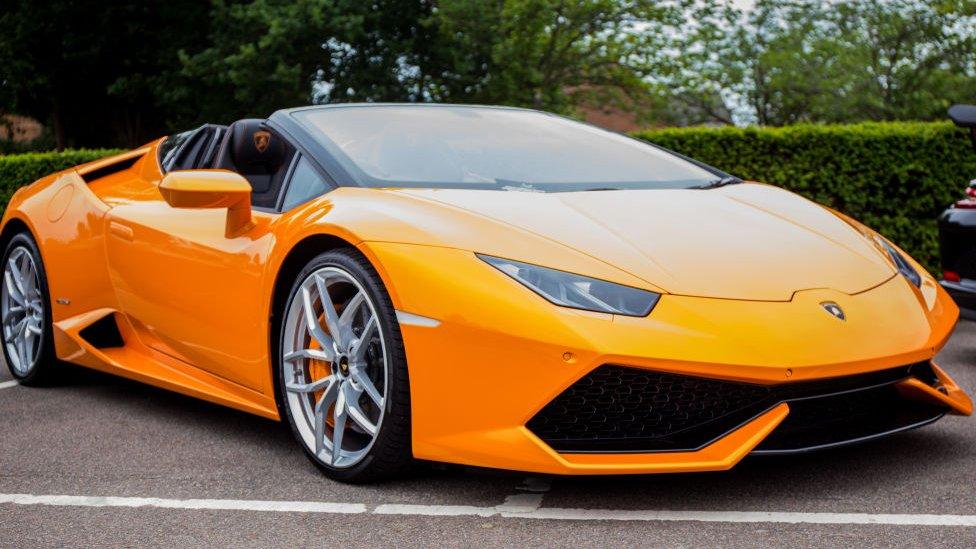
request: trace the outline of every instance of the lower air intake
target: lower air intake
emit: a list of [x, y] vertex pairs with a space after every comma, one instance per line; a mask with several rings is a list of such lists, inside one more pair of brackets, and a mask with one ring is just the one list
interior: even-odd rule
[[[782, 426], [784, 436], [771, 435], [768, 451], [801, 450], [808, 445], [821, 445], [870, 435], [879, 430], [889, 432], [896, 425], [872, 420], [862, 413], [846, 411], [842, 407], [858, 404], [858, 394], [873, 388], [883, 387], [894, 393], [894, 383], [912, 375], [930, 384], [936, 379], [930, 367], [924, 363], [865, 374], [804, 382], [762, 385], [672, 374], [612, 365], [601, 366], [579, 380], [554, 399], [528, 422], [527, 427], [556, 451], [568, 453], [694, 451], [709, 444], [781, 402], [790, 402], [791, 412]], [[882, 416], [902, 418], [894, 422], [902, 426], [932, 419], [932, 414], [940, 415], [944, 410], [928, 407], [924, 410], [896, 395], [869, 393], [861, 396], [883, 399], [876, 402]], [[827, 423], [817, 428], [817, 417], [824, 414], [859, 420], [861, 426], [843, 433]], [[904, 408], [915, 410], [903, 415], [893, 413]], [[826, 398], [843, 393], [853, 395], [846, 398]], [[818, 431], [829, 431], [825, 434], [814, 435]]]

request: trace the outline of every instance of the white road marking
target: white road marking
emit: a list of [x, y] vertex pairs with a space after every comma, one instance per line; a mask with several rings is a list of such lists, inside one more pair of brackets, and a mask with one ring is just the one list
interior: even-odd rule
[[507, 496], [504, 503], [495, 509], [501, 513], [530, 513], [535, 511], [541, 507], [546, 492], [548, 492], [551, 486], [551, 480], [546, 477], [526, 477], [523, 482], [515, 489], [524, 493]]
[[543, 508], [532, 513], [531, 518], [557, 520], [582, 520], [586, 521], [603, 520], [638, 521], [678, 521], [744, 523], [830, 524], [839, 525], [870, 524], [923, 526], [955, 526], [976, 527], [976, 515], [895, 514], [841, 513], [705, 511], [601, 510]]
[[497, 507], [485, 507], [454, 505], [427, 505], [405, 504], [381, 504], [371, 511], [375, 514], [389, 515], [430, 516], [468, 516], [491, 517], [499, 514]]
[[321, 513], [333, 514], [361, 514], [367, 512], [367, 505], [359, 503], [341, 503], [298, 501], [225, 500], [217, 499], [175, 499], [153, 498], [55, 495], [0, 494], [0, 503], [10, 503], [22, 505], [70, 506], [93, 507], [150, 507], [174, 509], [209, 510], [231, 510], [277, 512]]
[[192, 510], [216, 510], [335, 514], [368, 514], [410, 516], [494, 517], [546, 520], [604, 521], [634, 521], [665, 522], [682, 521], [731, 523], [768, 523], [850, 525], [951, 526], [976, 527], [976, 515], [897, 514], [793, 512], [709, 511], [627, 510], [551, 508], [534, 507], [534, 502], [527, 499], [542, 495], [524, 494], [509, 497], [504, 504], [492, 507], [453, 505], [382, 504], [371, 509], [367, 504], [305, 501], [279, 501], [200, 499], [181, 499], [56, 495], [0, 494], [0, 504], [35, 505], [56, 506], [158, 508]]
[[495, 509], [500, 513], [516, 513], [521, 514], [534, 512], [540, 508], [543, 500], [544, 494], [520, 494], [507, 496], [504, 503]]
[[12, 380], [4, 382], [0, 382], [0, 389], [4, 389], [12, 387], [19, 385], [19, 382], [16, 380]]

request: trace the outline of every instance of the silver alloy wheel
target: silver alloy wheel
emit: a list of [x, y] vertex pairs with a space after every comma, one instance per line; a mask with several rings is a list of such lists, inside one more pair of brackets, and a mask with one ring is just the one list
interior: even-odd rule
[[[383, 421], [387, 395], [388, 361], [386, 347], [375, 306], [360, 283], [349, 273], [337, 267], [325, 267], [317, 270], [302, 281], [286, 310], [282, 351], [282, 379], [287, 397], [287, 405], [305, 444], [323, 462], [335, 468], [347, 468], [363, 460], [375, 441]], [[315, 377], [316, 370], [325, 371], [327, 375]]]
[[0, 312], [2, 316], [3, 338], [12, 367], [19, 376], [27, 376], [37, 364], [43, 347], [44, 301], [40, 291], [40, 282], [38, 270], [31, 253], [24, 246], [17, 246], [10, 254], [4, 269], [4, 281], [0, 293]]

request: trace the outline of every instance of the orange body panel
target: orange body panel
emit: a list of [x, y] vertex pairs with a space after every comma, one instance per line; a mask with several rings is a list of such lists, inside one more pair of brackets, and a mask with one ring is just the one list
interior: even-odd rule
[[[4, 231], [14, 220], [27, 226], [39, 243], [49, 282], [58, 357], [270, 418], [278, 419], [271, 357], [273, 300], [279, 272], [289, 253], [307, 238], [326, 235], [358, 248], [378, 270], [397, 310], [436, 321], [429, 324], [401, 323], [410, 374], [414, 455], [431, 460], [561, 474], [670, 472], [727, 469], [748, 453], [790, 413], [782, 403], [699, 451], [649, 454], [558, 454], [531, 433], [524, 423], [565, 388], [600, 365], [607, 364], [770, 384], [862, 373], [932, 359], [952, 332], [959, 310], [930, 275], [916, 289], [843, 220], [820, 207], [775, 188], [750, 183], [709, 191], [643, 191], [550, 195], [484, 192], [341, 188], [285, 213], [254, 211], [241, 232], [227, 235], [227, 209], [176, 209], [164, 200], [155, 144], [128, 154], [137, 160], [131, 167], [87, 183], [81, 175], [113, 162], [109, 159], [50, 176], [16, 192], [3, 216]], [[661, 293], [662, 297], [649, 317], [633, 318], [556, 307], [476, 257], [475, 252], [526, 261]], [[948, 390], [943, 394], [921, 383], [904, 383], [906, 396], [939, 403], [959, 414], [971, 414], [973, 404], [942, 370], [934, 368]], [[107, 315], [115, 315], [126, 344], [120, 348], [96, 349], [79, 332]], [[818, 303], [836, 301], [847, 313], [846, 323], [825, 314]], [[718, 217], [699, 221], [686, 219], [704, 199]], [[667, 202], [647, 201], [641, 193], [667, 193]], [[560, 221], [572, 212], [584, 212], [572, 223]], [[791, 242], [802, 242], [804, 252], [792, 251]], [[756, 264], [768, 270], [756, 277]]]

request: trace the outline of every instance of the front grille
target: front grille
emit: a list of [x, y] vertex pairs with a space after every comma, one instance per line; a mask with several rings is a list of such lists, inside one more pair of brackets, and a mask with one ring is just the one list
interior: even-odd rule
[[[721, 419], [755, 407], [769, 400], [770, 388], [765, 386], [662, 373], [623, 367], [606, 365], [598, 368], [569, 387], [528, 422], [528, 428], [557, 451], [615, 451], [633, 449], [660, 450], [698, 444], [722, 432]], [[703, 428], [710, 423], [718, 425], [717, 430]], [[699, 427], [690, 439], [685, 433]]]
[[579, 380], [548, 404], [527, 423], [527, 427], [555, 450], [561, 452], [626, 452], [689, 451], [698, 449], [740, 426], [780, 402], [858, 390], [890, 384], [913, 374], [927, 382], [935, 377], [926, 363], [852, 376], [774, 385], [762, 385], [664, 373], [612, 365], [601, 366]]

